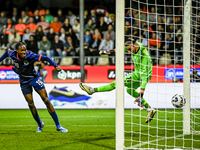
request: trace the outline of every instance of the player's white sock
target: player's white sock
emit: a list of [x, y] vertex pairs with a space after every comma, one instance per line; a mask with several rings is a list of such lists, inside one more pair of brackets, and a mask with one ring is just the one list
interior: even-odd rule
[[94, 91], [95, 93], [94, 88], [91, 87], [90, 90], [91, 93], [94, 93]]

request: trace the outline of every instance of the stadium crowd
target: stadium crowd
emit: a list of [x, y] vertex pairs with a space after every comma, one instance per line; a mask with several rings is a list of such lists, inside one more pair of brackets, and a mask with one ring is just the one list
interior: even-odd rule
[[[1, 50], [14, 49], [15, 43], [19, 41], [24, 41], [27, 45], [27, 49], [39, 54], [46, 55], [50, 57], [58, 56], [62, 57], [69, 56], [75, 56], [79, 57], [80, 49], [79, 45], [80, 35], [80, 29], [79, 16], [74, 14], [72, 10], [68, 10], [67, 14], [63, 14], [63, 10], [59, 8], [57, 10], [57, 15], [52, 15], [50, 9], [40, 8], [30, 12], [29, 7], [19, 12], [17, 7], [13, 7], [11, 15], [6, 15], [5, 11], [1, 11], [0, 18], [0, 30], [1, 34], [0, 37]], [[125, 13], [125, 40], [130, 37], [134, 37], [136, 41], [139, 41], [148, 47], [149, 52], [154, 59], [154, 64], [158, 63], [158, 59], [164, 55], [177, 60], [181, 60], [183, 53], [183, 25], [182, 27], [183, 16], [182, 7], [177, 7], [182, 5], [181, 0], [178, 0], [174, 5], [174, 10], [170, 7], [164, 7], [162, 3], [156, 6], [148, 4], [142, 4], [138, 5], [138, 2], [133, 2], [133, 8], [126, 6]], [[86, 56], [99, 56], [99, 49], [111, 49], [115, 48], [115, 28], [116, 24], [115, 19], [115, 14], [107, 11], [105, 7], [97, 7], [93, 9], [84, 11], [84, 48]], [[96, 60], [92, 61], [88, 58], [85, 64], [95, 65]], [[74, 64], [79, 64], [79, 60], [74, 58]], [[199, 31], [197, 26], [193, 31], [194, 34]], [[198, 44], [195, 45], [195, 51], [200, 48]], [[115, 64], [114, 60], [110, 60], [110, 64]], [[196, 22], [200, 23], [200, 18], [198, 17]], [[196, 42], [199, 42], [200, 38], [195, 38]], [[177, 61], [174, 63], [182, 63], [181, 61]], [[115, 56], [114, 52], [111, 56]]]

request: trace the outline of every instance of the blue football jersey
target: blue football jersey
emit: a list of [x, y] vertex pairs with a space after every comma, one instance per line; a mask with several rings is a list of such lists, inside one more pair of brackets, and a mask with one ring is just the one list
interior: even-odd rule
[[15, 66], [13, 67], [13, 71], [18, 74], [19, 74], [19, 76], [25, 77], [29, 77], [38, 76], [37, 73], [34, 68], [34, 62], [42, 60], [41, 59], [42, 55], [39, 55], [34, 53], [30, 51], [26, 51], [26, 55], [25, 59], [20, 59], [18, 56], [17, 52], [14, 50], [15, 51], [10, 50], [12, 51], [8, 51], [8, 55], [14, 62]]

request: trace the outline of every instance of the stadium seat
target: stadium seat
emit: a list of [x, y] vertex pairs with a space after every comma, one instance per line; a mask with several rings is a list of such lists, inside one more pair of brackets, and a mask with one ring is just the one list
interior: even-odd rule
[[97, 65], [100, 66], [110, 65], [109, 64], [109, 59], [107, 55], [103, 55], [99, 57], [97, 61]]
[[73, 61], [72, 57], [63, 57], [61, 60], [60, 65], [63, 66], [68, 66], [73, 65]]

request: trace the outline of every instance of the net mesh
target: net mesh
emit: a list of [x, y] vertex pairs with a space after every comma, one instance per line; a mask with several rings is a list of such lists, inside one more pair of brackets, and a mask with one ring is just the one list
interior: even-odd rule
[[[200, 2], [196, 0], [192, 0], [190, 16], [190, 27], [183, 26], [184, 18], [184, 4], [187, 3], [183, 0], [165, 0], [161, 1], [157, 0], [125, 0], [125, 41], [129, 40], [130, 38], [142, 43], [147, 49], [153, 61], [153, 74], [151, 80], [147, 84], [144, 96], [145, 100], [149, 103], [151, 107], [155, 108], [157, 112], [153, 120], [149, 123], [145, 123], [147, 116], [147, 110], [137, 110], [137, 104], [133, 104], [134, 98], [126, 93], [125, 96], [125, 134], [124, 132], [125, 138], [124, 144], [127, 149], [149, 148], [156, 149], [172, 149], [176, 148], [187, 149], [200, 149], [200, 102], [198, 98], [200, 94], [198, 79], [199, 79], [198, 74], [200, 75], [199, 52], [200, 46]], [[183, 108], [176, 109], [171, 102], [172, 97], [176, 94], [183, 95], [183, 33], [184, 28], [190, 28], [191, 33], [190, 42], [190, 52], [191, 56], [189, 61], [191, 66], [190, 102], [191, 106], [190, 113], [190, 135], [183, 135]], [[134, 65], [132, 58], [131, 58], [133, 54], [125, 53], [125, 70], [127, 73], [134, 72]], [[141, 92], [139, 87], [136, 91]], [[134, 90], [133, 85], [130, 89]], [[193, 75], [192, 73], [197, 73], [197, 75]]]

